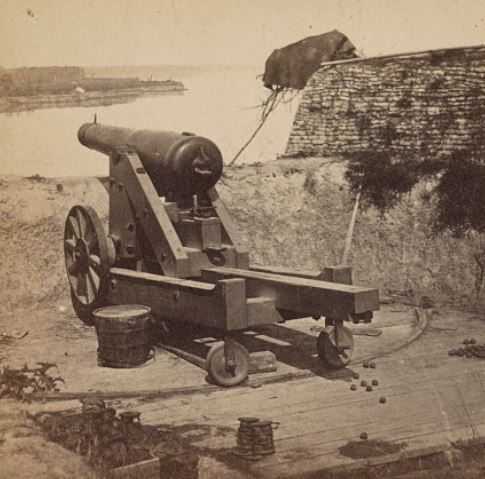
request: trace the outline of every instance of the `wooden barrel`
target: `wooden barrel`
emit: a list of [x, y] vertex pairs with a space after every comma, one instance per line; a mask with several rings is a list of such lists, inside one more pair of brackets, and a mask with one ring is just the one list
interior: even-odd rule
[[127, 368], [141, 365], [149, 359], [151, 346], [150, 331], [151, 327], [151, 310], [148, 306], [128, 304], [130, 305], [112, 305], [96, 309], [93, 313], [98, 341], [98, 363], [102, 366], [117, 368]]

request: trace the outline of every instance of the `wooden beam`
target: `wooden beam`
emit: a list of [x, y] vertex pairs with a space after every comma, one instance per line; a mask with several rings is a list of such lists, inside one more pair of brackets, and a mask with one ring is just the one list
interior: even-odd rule
[[169, 277], [119, 268], [110, 268], [110, 280], [109, 303], [114, 304], [142, 304], [150, 307], [154, 315], [164, 318], [189, 322], [224, 331], [246, 329], [248, 325], [245, 282], [243, 279], [232, 279], [224, 278], [214, 284]]
[[359, 57], [347, 59], [322, 62], [319, 67], [333, 66], [343, 64], [362, 63], [360, 62], [398, 58], [413, 57], [430, 55], [435, 54], [441, 54], [452, 51], [469, 51], [478, 50], [485, 48], [485, 44], [465, 47], [454, 47], [448, 48], [417, 51], [406, 52], [382, 55], [367, 57]]
[[241, 278], [246, 280], [247, 294], [249, 298], [263, 296], [274, 300], [276, 308], [280, 310], [293, 311], [310, 316], [323, 316], [335, 319], [349, 320], [349, 315], [379, 310], [378, 290], [373, 289], [303, 278], [231, 268], [213, 268], [202, 271], [202, 281], [215, 282], [224, 278]]
[[[233, 221], [229, 212], [225, 204], [218, 194], [217, 190], [213, 187], [207, 191], [207, 195], [215, 208], [218, 216], [221, 221], [223, 228], [223, 233], [227, 238], [228, 242], [234, 246], [236, 253], [237, 268], [247, 269], [249, 266], [249, 255], [247, 246], [243, 242], [240, 237], [240, 235], [236, 225]], [[225, 238], [223, 236], [223, 243]]]
[[113, 185], [124, 189], [142, 227], [164, 274], [181, 278], [190, 276], [190, 266], [188, 256], [160, 199], [150, 178], [144, 168], [138, 155], [129, 149], [121, 149], [114, 153], [111, 162], [111, 169], [110, 176], [116, 179], [117, 185]]
[[352, 271], [350, 266], [325, 266], [322, 271], [314, 270], [297, 270], [289, 268], [272, 266], [252, 265], [250, 268], [251, 271], [257, 271], [267, 273], [271, 273], [302, 278], [326, 281], [335, 283], [352, 284]]

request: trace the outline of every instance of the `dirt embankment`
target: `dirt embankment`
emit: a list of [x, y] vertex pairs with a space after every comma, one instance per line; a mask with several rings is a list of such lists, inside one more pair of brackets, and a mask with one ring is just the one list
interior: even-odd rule
[[[263, 165], [250, 165], [226, 169], [218, 187], [250, 249], [251, 263], [270, 264], [305, 269], [315, 269], [328, 264], [338, 264], [353, 205], [343, 178], [343, 168], [336, 161], [307, 159], [271, 162]], [[106, 190], [97, 178], [71, 178], [53, 179], [4, 177], [0, 182], [0, 243], [2, 247], [0, 266], [1, 308], [9, 310], [19, 307], [32, 306], [42, 301], [68, 303], [68, 293], [63, 261], [62, 242], [64, 223], [69, 208], [75, 204], [91, 204], [105, 221], [108, 207]], [[458, 241], [448, 237], [430, 238], [428, 224], [431, 208], [421, 197], [427, 186], [422, 184], [414, 194], [383, 218], [373, 210], [359, 213], [349, 263], [353, 266], [355, 283], [401, 292], [430, 293], [436, 296], [474, 296], [476, 273], [473, 255], [476, 246], [470, 241]]]
[[97, 474], [85, 464], [80, 456], [52, 442], [45, 440], [40, 429], [29, 416], [38, 413], [40, 408], [36, 405], [30, 405], [3, 398], [0, 407], [0, 452], [1, 458], [0, 479], [62, 479], [67, 478], [90, 479], [101, 479], [102, 476]]

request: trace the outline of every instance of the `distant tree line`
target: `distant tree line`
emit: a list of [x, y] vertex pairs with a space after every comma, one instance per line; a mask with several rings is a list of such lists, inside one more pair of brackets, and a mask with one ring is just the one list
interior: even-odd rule
[[82, 67], [70, 66], [55, 66], [51, 67], [26, 67], [0, 70], [0, 96], [27, 96], [39, 93], [61, 93], [73, 89], [77, 83], [83, 80], [84, 76], [84, 70]]

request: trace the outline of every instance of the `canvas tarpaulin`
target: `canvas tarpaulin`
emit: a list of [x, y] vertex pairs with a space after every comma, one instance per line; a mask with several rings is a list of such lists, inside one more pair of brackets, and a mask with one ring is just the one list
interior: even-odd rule
[[263, 80], [265, 87], [272, 89], [276, 87], [286, 88], [303, 89], [311, 75], [319, 68], [321, 62], [355, 57], [355, 47], [346, 36], [337, 30], [334, 30], [323, 34], [309, 37], [276, 50], [267, 58]]

